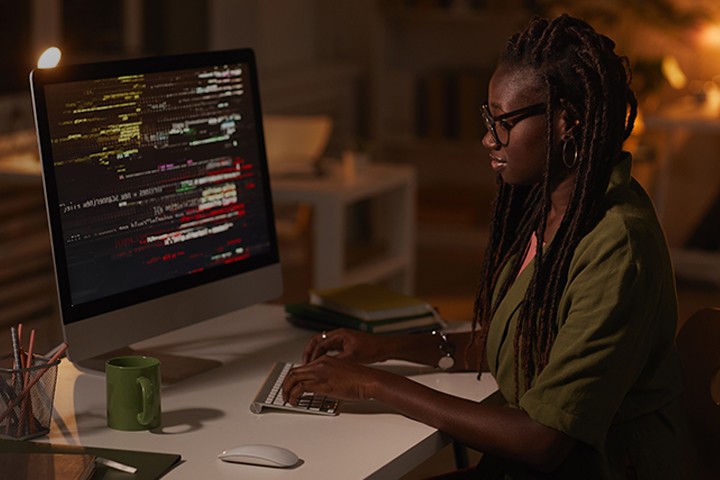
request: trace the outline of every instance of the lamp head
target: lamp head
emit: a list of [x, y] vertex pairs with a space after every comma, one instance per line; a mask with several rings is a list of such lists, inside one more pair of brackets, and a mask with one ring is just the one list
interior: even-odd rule
[[54, 46], [47, 49], [43, 52], [39, 58], [37, 63], [37, 67], [41, 69], [54, 68], [59, 64], [62, 54], [59, 48]]

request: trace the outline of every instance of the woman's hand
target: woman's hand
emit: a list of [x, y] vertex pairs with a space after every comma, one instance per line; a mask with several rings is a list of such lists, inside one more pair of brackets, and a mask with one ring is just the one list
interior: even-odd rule
[[382, 377], [392, 374], [336, 357], [325, 355], [307, 364], [290, 370], [283, 383], [283, 399], [294, 405], [304, 392], [325, 395], [344, 400], [366, 400], [372, 398], [372, 388], [382, 381]]
[[303, 353], [303, 363], [307, 364], [333, 351], [335, 357], [357, 363], [367, 364], [387, 360], [390, 354], [387, 350], [386, 341], [380, 336], [347, 329], [338, 329], [313, 336], [308, 343]]

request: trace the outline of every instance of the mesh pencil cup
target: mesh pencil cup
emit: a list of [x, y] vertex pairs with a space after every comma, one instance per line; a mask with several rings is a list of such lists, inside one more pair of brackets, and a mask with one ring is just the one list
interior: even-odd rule
[[[25, 440], [45, 435], [49, 432], [52, 414], [59, 359], [51, 363], [44, 357], [34, 356], [32, 366], [25, 368], [0, 368], [0, 438]], [[0, 357], [0, 365], [13, 365], [11, 356]]]

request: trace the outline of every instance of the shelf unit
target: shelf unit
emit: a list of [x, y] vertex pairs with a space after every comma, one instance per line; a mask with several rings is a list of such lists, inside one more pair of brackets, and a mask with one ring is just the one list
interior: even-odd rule
[[[501, 7], [495, 6], [490, 2], [478, 2], [478, 8], [472, 8], [473, 2], [458, 0], [454, 2], [435, 2], [438, 6], [427, 6], [431, 2], [383, 1], [378, 2], [372, 75], [372, 127], [380, 158], [390, 161], [412, 162], [418, 148], [431, 148], [447, 160], [479, 151], [483, 130], [479, 107], [486, 97], [487, 83], [506, 39], [527, 22], [529, 15], [523, 8], [513, 8], [512, 1]], [[422, 165], [418, 165], [420, 172], [420, 187], [423, 182]]]
[[[363, 282], [379, 282], [406, 293], [412, 293], [414, 289], [415, 257], [416, 177], [413, 167], [398, 165], [384, 165], [375, 163], [368, 166], [353, 178], [347, 178], [339, 168], [330, 168], [325, 176], [299, 179], [278, 177], [272, 179], [273, 199], [279, 203], [303, 203], [313, 207], [313, 288], [329, 288]], [[362, 255], [362, 261], [351, 261], [348, 240], [351, 223], [355, 219], [356, 207], [361, 204], [367, 204], [370, 220], [362, 229], [367, 236], [369, 255]]]
[[509, 36], [526, 25], [531, 15], [515, 0], [473, 2], [469, 0], [437, 1], [383, 0], [376, 2], [371, 77], [371, 129], [375, 146], [375, 156], [378, 161], [412, 165], [417, 171], [418, 219], [423, 239], [429, 231], [454, 232], [441, 238], [433, 237], [431, 242], [445, 248], [451, 248], [484, 234], [496, 188], [496, 178], [489, 165], [488, 151], [480, 143], [485, 132], [479, 107], [487, 99], [487, 86], [499, 56]]

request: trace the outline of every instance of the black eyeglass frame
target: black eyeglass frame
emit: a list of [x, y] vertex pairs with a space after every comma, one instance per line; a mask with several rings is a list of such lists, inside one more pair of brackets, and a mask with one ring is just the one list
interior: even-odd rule
[[[495, 117], [490, 111], [488, 103], [484, 103], [481, 107], [483, 120], [487, 129], [491, 134], [494, 140], [498, 145], [505, 146], [509, 145], [509, 136], [510, 130], [522, 120], [527, 118], [545, 113], [546, 107], [546, 103], [539, 103], [524, 107]], [[508, 137], [506, 142], [501, 142], [495, 126], [498, 122], [506, 130]], [[515, 119], [512, 123], [505, 121], [511, 118]]]

